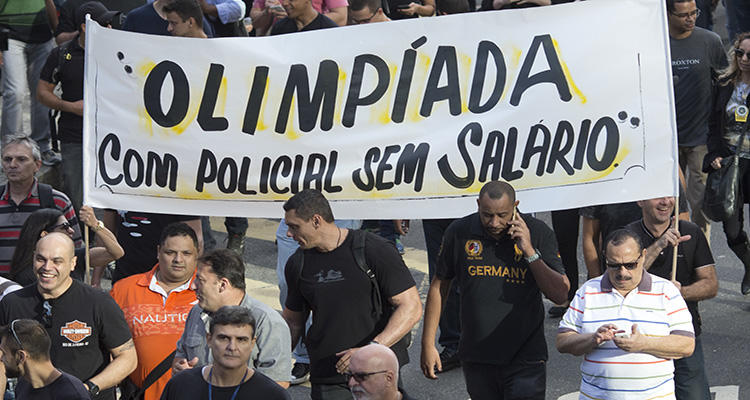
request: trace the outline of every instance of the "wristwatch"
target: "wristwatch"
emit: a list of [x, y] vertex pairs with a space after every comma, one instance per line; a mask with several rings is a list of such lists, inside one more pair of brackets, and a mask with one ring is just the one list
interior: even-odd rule
[[88, 387], [88, 391], [91, 396], [93, 397], [98, 395], [100, 391], [100, 388], [96, 384], [89, 380], [83, 383]]
[[96, 225], [93, 229], [94, 232], [98, 232], [100, 230], [104, 228], [104, 225], [103, 221], [99, 220], [97, 220], [97, 224]]
[[540, 258], [540, 254], [538, 250], [536, 248], [535, 250], [535, 254], [531, 255], [533, 256], [526, 257], [524, 258], [528, 265]]

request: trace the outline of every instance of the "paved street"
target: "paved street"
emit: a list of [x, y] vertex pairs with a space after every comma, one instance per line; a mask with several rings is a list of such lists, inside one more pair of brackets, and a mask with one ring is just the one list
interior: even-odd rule
[[[750, 300], [743, 297], [739, 292], [739, 282], [742, 277], [742, 266], [727, 246], [720, 224], [713, 224], [711, 242], [720, 281], [719, 295], [715, 298], [701, 303], [701, 312], [704, 322], [703, 343], [710, 385], [718, 391], [716, 400], [750, 399], [750, 385], [747, 380], [750, 364], [747, 360], [750, 349], [747, 330], [750, 326]], [[252, 295], [279, 309], [277, 281], [275, 270], [276, 256], [274, 242], [277, 221], [268, 219], [252, 219], [248, 233], [246, 255], [248, 287]], [[410, 394], [421, 399], [468, 399], [460, 369], [445, 373], [436, 381], [430, 381], [423, 377], [418, 367], [420, 347], [421, 323], [415, 328], [413, 343], [410, 349], [411, 362], [403, 370], [404, 383]], [[577, 391], [580, 377], [579, 372], [580, 358], [559, 354], [554, 348], [554, 337], [559, 320], [547, 318], [545, 326], [550, 356], [548, 367], [547, 398], [553, 400]], [[428, 286], [426, 252], [420, 223], [413, 220], [411, 233], [402, 240], [407, 248], [404, 258], [418, 285], [421, 296], [425, 298]], [[299, 386], [290, 389], [294, 399], [308, 399], [309, 387]], [[223, 244], [223, 219], [213, 218], [212, 222], [219, 244]], [[579, 253], [580, 280], [585, 280], [583, 259]], [[549, 213], [538, 215], [549, 224]], [[547, 307], [552, 304], [546, 301]]]

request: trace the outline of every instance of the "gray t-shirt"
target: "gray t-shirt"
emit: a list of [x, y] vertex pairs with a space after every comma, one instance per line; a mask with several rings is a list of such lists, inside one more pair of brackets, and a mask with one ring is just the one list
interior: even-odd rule
[[722, 46], [720, 37], [715, 33], [696, 26], [691, 35], [684, 39], [678, 40], [670, 37], [670, 41], [674, 87], [678, 140], [678, 145], [691, 147], [706, 144], [708, 133], [708, 120], [711, 108], [712, 98], [712, 71], [720, 71], [728, 66], [727, 58]]
[[[289, 328], [279, 313], [267, 305], [249, 296], [245, 295], [240, 305], [248, 309], [256, 322], [256, 343], [252, 351], [249, 365], [275, 381], [289, 381], [292, 367], [291, 360], [291, 340]], [[214, 362], [206, 342], [206, 337], [211, 319], [199, 306], [195, 305], [188, 315], [182, 337], [178, 341], [175, 357], [190, 360], [197, 356], [199, 360], [197, 367]]]

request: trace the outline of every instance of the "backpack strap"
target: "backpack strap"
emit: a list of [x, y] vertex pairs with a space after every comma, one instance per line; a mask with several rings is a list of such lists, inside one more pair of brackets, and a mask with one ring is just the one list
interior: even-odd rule
[[374, 271], [369, 267], [366, 259], [365, 246], [366, 236], [371, 233], [357, 229], [359, 230], [349, 230], [353, 240], [352, 250], [355, 261], [358, 267], [367, 275], [370, 280], [372, 285], [371, 294], [373, 305], [373, 315], [378, 319], [383, 315], [383, 309], [382, 296], [380, 290]]
[[43, 183], [38, 183], [38, 192], [40, 204], [40, 208], [56, 208], [53, 197], [53, 190], [51, 186]]

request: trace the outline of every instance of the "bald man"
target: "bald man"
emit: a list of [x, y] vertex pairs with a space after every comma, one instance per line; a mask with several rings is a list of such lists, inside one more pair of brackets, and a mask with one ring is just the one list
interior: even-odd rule
[[389, 347], [374, 343], [363, 347], [354, 352], [350, 360], [350, 371], [346, 375], [348, 385], [354, 398], [358, 400], [415, 400], [398, 387], [399, 373], [399, 364], [395, 354]]
[[[50, 351], [52, 362], [57, 368], [81, 380], [93, 399], [115, 399], [114, 387], [135, 369], [137, 362], [136, 352], [122, 311], [108, 294], [71, 278], [70, 274], [76, 263], [73, 241], [64, 233], [50, 233], [37, 242], [33, 260], [33, 269], [38, 281], [36, 285], [31, 285], [5, 296], [0, 303], [0, 325], [7, 325], [16, 319], [30, 318], [41, 322], [52, 340]], [[5, 378], [0, 375], [0, 381], [4, 386]]]

